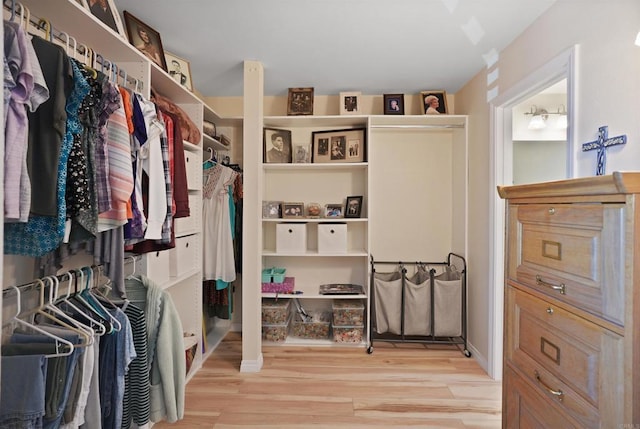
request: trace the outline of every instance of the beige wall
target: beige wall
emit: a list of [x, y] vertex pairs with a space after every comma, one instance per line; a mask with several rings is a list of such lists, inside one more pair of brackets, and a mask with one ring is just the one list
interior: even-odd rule
[[[575, 44], [580, 44], [577, 68], [578, 82], [576, 110], [577, 114], [576, 135], [578, 143], [595, 140], [599, 126], [609, 125], [610, 135], [627, 134], [629, 140], [625, 148], [610, 148], [607, 160], [607, 173], [617, 170], [640, 170], [640, 153], [638, 120], [640, 113], [640, 48], [632, 44], [640, 27], [640, 2], [636, 0], [599, 0], [567, 1], [560, 0], [499, 55], [499, 93], [505, 92], [549, 61]], [[492, 145], [490, 138], [490, 106], [487, 102], [486, 70], [482, 70], [456, 94], [457, 113], [469, 115], [470, 121], [469, 155], [470, 159], [469, 211], [470, 215], [469, 236], [469, 340], [481, 355], [488, 356], [490, 344], [490, 325], [489, 302], [493, 297], [489, 296], [490, 286], [489, 268], [492, 264], [491, 239], [487, 226], [490, 221], [490, 210], [497, 195], [490, 181]], [[576, 148], [576, 176], [589, 176], [595, 173], [595, 156], [593, 152], [585, 154]]]

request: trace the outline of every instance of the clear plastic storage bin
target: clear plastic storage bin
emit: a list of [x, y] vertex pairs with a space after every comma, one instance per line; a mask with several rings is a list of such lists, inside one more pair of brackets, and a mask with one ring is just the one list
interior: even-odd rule
[[292, 336], [307, 339], [329, 339], [329, 334], [331, 322], [331, 312], [316, 312], [314, 313], [310, 313], [311, 319], [310, 321], [304, 321], [299, 313], [295, 313], [293, 317]]
[[333, 326], [362, 326], [364, 323], [364, 304], [359, 300], [335, 300], [332, 302], [333, 320]]
[[262, 299], [262, 325], [280, 325], [284, 324], [288, 321], [290, 313], [291, 299]]

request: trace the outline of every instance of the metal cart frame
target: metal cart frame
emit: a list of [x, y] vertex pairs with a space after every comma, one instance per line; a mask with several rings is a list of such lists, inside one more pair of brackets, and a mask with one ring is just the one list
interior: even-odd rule
[[[366, 353], [372, 354], [374, 341], [403, 343], [448, 344], [463, 345], [462, 351], [466, 357], [471, 357], [471, 353], [467, 347], [467, 270], [465, 258], [455, 253], [449, 253], [445, 262], [430, 262], [376, 261], [371, 254], [370, 296], [369, 339]], [[431, 268], [429, 272], [430, 290], [430, 315], [431, 327], [429, 335], [405, 335], [405, 308], [407, 271], [405, 267], [410, 265], [419, 266], [452, 266], [452, 257], [458, 258], [462, 262], [461, 279], [461, 335], [454, 337], [439, 337], [434, 335], [436, 323], [434, 308], [434, 281], [435, 269]], [[387, 332], [378, 334], [376, 330], [376, 295], [374, 283], [376, 265], [394, 265], [399, 267], [401, 272], [401, 300], [400, 335]]]

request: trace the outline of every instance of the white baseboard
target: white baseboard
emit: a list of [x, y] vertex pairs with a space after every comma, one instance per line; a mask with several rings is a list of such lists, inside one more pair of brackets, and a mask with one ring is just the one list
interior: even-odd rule
[[260, 353], [257, 360], [242, 360], [240, 370], [241, 373], [255, 373], [260, 371], [263, 365], [263, 357], [262, 353]]

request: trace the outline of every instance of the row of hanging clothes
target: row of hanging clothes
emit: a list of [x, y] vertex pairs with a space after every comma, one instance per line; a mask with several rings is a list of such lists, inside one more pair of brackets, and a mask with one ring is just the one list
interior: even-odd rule
[[[4, 254], [35, 257], [41, 278], [26, 286], [3, 288], [3, 330], [0, 415], [0, 427], [127, 428], [134, 424], [142, 428], [159, 420], [176, 421], [183, 417], [184, 404], [185, 366], [182, 325], [170, 295], [144, 276], [125, 276], [125, 250], [140, 253], [174, 247], [173, 219], [190, 215], [184, 158], [183, 140], [199, 144], [201, 137], [198, 129], [181, 108], [153, 90], [150, 100], [140, 93], [141, 84], [118, 66], [65, 33], [55, 31], [48, 21], [34, 17], [16, 1], [10, 19], [4, 20], [4, 105], [5, 109]], [[53, 278], [68, 257], [82, 251], [92, 254], [102, 276], [87, 267]], [[104, 276], [111, 291], [109, 295], [99, 292], [105, 284], [96, 280]], [[35, 290], [38, 299], [30, 301]], [[14, 311], [9, 309], [14, 296]]]
[[130, 78], [115, 64], [63, 32], [55, 33], [52, 26], [48, 25], [45, 38], [39, 36], [44, 21], [23, 13], [12, 13], [12, 20], [4, 20], [4, 102], [5, 108], [4, 253], [10, 255], [23, 255], [39, 258], [41, 275], [54, 273], [70, 255], [83, 251], [93, 254], [95, 264], [105, 264], [105, 271], [113, 280], [115, 290], [125, 296], [122, 260], [126, 250], [136, 253], [164, 250], [175, 247], [173, 219], [190, 216], [189, 204], [183, 141], [199, 144], [201, 137], [199, 129], [180, 107], [152, 89], [152, 99], [146, 99], [139, 91], [139, 81]]
[[169, 294], [143, 277], [128, 276], [126, 282], [128, 299], [121, 299], [110, 294], [111, 280], [101, 275], [101, 267], [84, 267], [56, 276], [47, 276], [26, 285], [10, 287], [2, 292], [5, 309], [3, 316], [3, 343], [1, 347], [0, 428], [111, 428], [148, 427], [150, 423], [165, 419], [173, 423], [183, 417], [186, 368], [180, 320]]
[[236, 164], [231, 164], [228, 156], [221, 159], [213, 149], [209, 149], [210, 156], [203, 164], [203, 201], [202, 205], [203, 227], [203, 301], [209, 316], [228, 320], [232, 318], [233, 308], [233, 283], [241, 271], [242, 251], [241, 245], [242, 239], [242, 199], [243, 195], [242, 180], [242, 169]]

